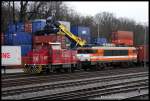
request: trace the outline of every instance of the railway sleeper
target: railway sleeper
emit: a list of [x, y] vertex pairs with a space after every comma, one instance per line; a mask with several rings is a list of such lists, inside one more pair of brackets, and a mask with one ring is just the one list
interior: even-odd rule
[[[88, 97], [94, 94], [97, 94], [98, 92], [104, 94], [111, 94], [112, 92], [115, 93], [114, 91], [116, 91], [116, 93], [121, 92], [122, 92], [123, 88], [125, 90], [130, 87], [133, 91], [133, 87], [135, 91], [136, 89], [137, 91], [138, 87], [142, 88], [141, 86], [147, 86], [149, 85], [145, 83], [149, 83], [147, 82], [143, 81], [145, 82], [139, 82], [138, 84], [136, 83], [132, 83], [132, 82], [126, 85], [120, 85], [122, 84], [114, 85], [110, 85], [107, 87], [108, 86], [104, 87], [106, 86], [102, 87], [98, 87], [90, 88], [83, 90], [85, 89], [70, 92], [59, 94], [51, 95], [46, 97], [45, 95], [46, 100], [47, 98], [50, 99], [64, 99], [62, 100], [66, 99], [64, 100], [68, 99], [66, 100], [71, 99], [76, 99], [85, 98], [85, 100], [87, 96]], [[42, 98], [44, 98], [43, 96]]]

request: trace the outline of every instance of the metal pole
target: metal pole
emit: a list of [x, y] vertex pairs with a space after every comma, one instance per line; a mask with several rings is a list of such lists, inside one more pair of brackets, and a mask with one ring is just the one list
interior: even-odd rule
[[98, 39], [99, 37], [99, 20], [98, 22]]
[[146, 67], [146, 26], [145, 24], [144, 29], [145, 36], [144, 39], [144, 67]]

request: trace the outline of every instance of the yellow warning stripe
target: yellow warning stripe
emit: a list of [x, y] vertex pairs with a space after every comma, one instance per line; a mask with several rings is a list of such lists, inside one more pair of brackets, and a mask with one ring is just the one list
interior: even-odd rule
[[25, 66], [23, 67], [23, 71], [26, 73], [41, 73], [42, 72], [42, 68], [45, 67], [41, 65], [37, 65], [35, 66], [31, 67], [33, 66]]

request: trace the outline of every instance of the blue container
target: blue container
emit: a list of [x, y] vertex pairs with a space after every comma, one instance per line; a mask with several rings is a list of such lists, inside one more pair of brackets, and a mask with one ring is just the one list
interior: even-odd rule
[[12, 33], [8, 31], [4, 33], [4, 44], [7, 45], [11, 44], [12, 43], [12, 39], [13, 33]]
[[21, 54], [22, 56], [26, 56], [28, 52], [32, 50], [32, 45], [21, 45]]
[[5, 39], [5, 43], [11, 45], [15, 45], [28, 44], [32, 44], [32, 35], [30, 33], [24, 32], [15, 32], [17, 33], [6, 34]]
[[16, 25], [16, 32], [24, 32], [25, 30], [25, 24], [22, 22], [17, 22]]
[[39, 31], [44, 29], [42, 28], [44, 28], [46, 24], [46, 20], [44, 19], [36, 19], [38, 20], [34, 20], [32, 23], [32, 32], [34, 32]]
[[9, 33], [13, 33], [16, 32], [16, 25], [11, 23], [9, 24], [8, 25], [7, 30]]
[[89, 43], [91, 42], [91, 36], [89, 27], [77, 26], [71, 26], [71, 32], [75, 35], [81, 38], [82, 39], [86, 40], [88, 44]]
[[96, 40], [95, 38], [95, 43], [99, 45], [103, 45], [103, 44], [107, 43], [107, 39], [105, 38], [97, 38]]
[[89, 27], [77, 26], [71, 26], [71, 32], [76, 35], [80, 36], [81, 35], [90, 35], [90, 31]]

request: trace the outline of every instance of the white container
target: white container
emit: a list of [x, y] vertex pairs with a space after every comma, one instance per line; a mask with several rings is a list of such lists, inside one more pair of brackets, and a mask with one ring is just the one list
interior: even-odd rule
[[2, 51], [1, 56], [2, 66], [8, 66], [17, 65], [21, 65], [21, 46], [1, 46], [1, 53]]

